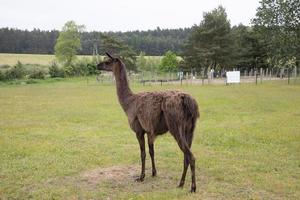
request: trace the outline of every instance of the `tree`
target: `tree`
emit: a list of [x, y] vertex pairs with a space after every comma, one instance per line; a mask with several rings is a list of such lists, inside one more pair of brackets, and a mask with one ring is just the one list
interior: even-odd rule
[[235, 65], [235, 67], [241, 70], [245, 70], [246, 69], [248, 70], [252, 68], [259, 68], [263, 67], [264, 68], [268, 66], [267, 62], [266, 64], [267, 52], [265, 46], [266, 46], [260, 38], [258, 34], [253, 30], [253, 27], [248, 27], [241, 24], [240, 25], [232, 27], [231, 32], [232, 37], [234, 40], [233, 44], [234, 46], [234, 53], [232, 57], [234, 61]]
[[178, 70], [178, 66], [179, 62], [178, 62], [176, 54], [171, 51], [167, 51], [162, 59], [160, 64], [159, 66], [159, 70], [165, 72], [174, 72]]
[[128, 70], [135, 71], [136, 71], [136, 53], [132, 50], [133, 49], [119, 40], [113, 37], [106, 34], [101, 34], [101, 47], [103, 52], [107, 51], [108, 52], [118, 57], [120, 57], [126, 66]]
[[55, 55], [59, 62], [61, 62], [66, 66], [70, 66], [76, 57], [77, 52], [79, 49], [81, 44], [80, 41], [80, 34], [84, 28], [84, 26], [82, 25], [78, 25], [73, 21], [68, 21], [64, 26], [59, 34], [59, 36], [56, 42], [55, 49]]
[[233, 45], [232, 47], [233, 40], [230, 34], [231, 27], [224, 8], [220, 6], [208, 13], [204, 13], [203, 20], [198, 27], [197, 25], [192, 26], [192, 31], [188, 40], [185, 46], [184, 55], [185, 64], [190, 68], [194, 68], [198, 69], [211, 67], [216, 69], [217, 67], [228, 68], [233, 66], [232, 60], [233, 50]]
[[136, 64], [138, 68], [139, 71], [150, 71], [147, 67], [147, 59], [145, 58], [145, 54], [144, 52], [140, 52], [139, 56], [137, 57]]
[[299, 65], [300, 55], [300, 1], [290, 0], [261, 0], [260, 6], [257, 10], [256, 16], [252, 21], [254, 25], [255, 30], [261, 37], [261, 39], [265, 41], [267, 47], [268, 53], [268, 60], [271, 65], [285, 67], [283, 66], [289, 65], [290, 62], [297, 59]]

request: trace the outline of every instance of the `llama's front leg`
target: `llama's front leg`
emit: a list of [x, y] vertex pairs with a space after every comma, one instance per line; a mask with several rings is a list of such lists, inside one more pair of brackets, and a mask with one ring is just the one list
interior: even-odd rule
[[144, 133], [140, 134], [137, 133], [136, 135], [140, 146], [140, 153], [142, 165], [140, 177], [136, 179], [136, 181], [141, 182], [144, 180], [145, 174], [145, 160], [146, 156], [145, 147], [145, 142]]

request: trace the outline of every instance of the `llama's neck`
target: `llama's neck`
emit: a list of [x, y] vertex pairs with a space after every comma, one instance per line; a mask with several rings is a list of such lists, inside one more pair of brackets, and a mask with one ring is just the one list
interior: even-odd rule
[[124, 64], [122, 62], [118, 71], [114, 73], [116, 80], [116, 85], [118, 98], [121, 105], [124, 111], [128, 110], [128, 108], [132, 100], [133, 94], [130, 88], [129, 89], [129, 84], [127, 78], [126, 69]]

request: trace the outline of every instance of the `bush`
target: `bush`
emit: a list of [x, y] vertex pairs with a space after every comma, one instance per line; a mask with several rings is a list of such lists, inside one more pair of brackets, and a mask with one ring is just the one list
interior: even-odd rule
[[171, 51], [168, 51], [164, 54], [166, 55], [162, 58], [159, 68], [159, 70], [163, 72], [173, 72], [178, 70], [178, 66], [179, 62], [178, 63], [177, 57], [175, 53]]
[[18, 63], [16, 65], [9, 69], [5, 71], [4, 75], [6, 80], [10, 80], [21, 79], [25, 76], [25, 71], [22, 63], [18, 61]]
[[5, 74], [1, 69], [0, 71], [0, 81], [5, 81], [6, 79]]
[[45, 79], [46, 74], [45, 70], [38, 68], [36, 68], [32, 70], [29, 75], [29, 78], [34, 79]]
[[[89, 72], [96, 73], [94, 72], [93, 71], [93, 66], [90, 66], [89, 61], [88, 59], [81, 59], [75, 63], [64, 67], [65, 71], [68, 76], [83, 76], [88, 75], [91, 73]], [[96, 68], [95, 66], [94, 69]]]
[[98, 74], [98, 71], [95, 64], [89, 63], [87, 65], [88, 70], [88, 74], [91, 75]]
[[60, 69], [56, 63], [53, 63], [49, 68], [49, 73], [51, 78], [59, 77], [63, 77], [61, 78], [65, 77], [65, 72], [61, 67]]

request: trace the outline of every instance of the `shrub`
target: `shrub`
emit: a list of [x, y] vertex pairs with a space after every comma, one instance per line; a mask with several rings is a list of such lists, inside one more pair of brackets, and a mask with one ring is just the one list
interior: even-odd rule
[[87, 66], [88, 70], [88, 74], [91, 75], [98, 74], [99, 73], [97, 69], [95, 64], [91, 63], [88, 63]]
[[19, 79], [23, 78], [25, 75], [25, 71], [22, 63], [18, 61], [18, 63], [16, 65], [9, 69], [5, 72], [5, 76], [6, 80], [10, 80]]
[[[86, 59], [81, 59], [75, 63], [64, 67], [65, 71], [68, 76], [84, 76], [90, 74], [89, 66], [88, 65], [89, 61]], [[91, 66], [91, 71], [93, 71], [92, 67]]]
[[38, 68], [36, 68], [32, 70], [29, 75], [29, 78], [34, 79], [45, 79], [46, 74], [45, 70]]
[[5, 74], [1, 69], [0, 71], [0, 81], [5, 81], [6, 79]]
[[178, 66], [179, 62], [178, 63], [177, 57], [175, 53], [171, 51], [167, 51], [165, 54], [165, 56], [163, 57], [159, 66], [159, 70], [163, 72], [168, 72], [172, 71], [173, 72], [178, 70]]
[[49, 73], [51, 78], [59, 77], [63, 77], [61, 78], [65, 77], [65, 71], [61, 68], [59, 68], [57, 64], [54, 62], [49, 68]]

